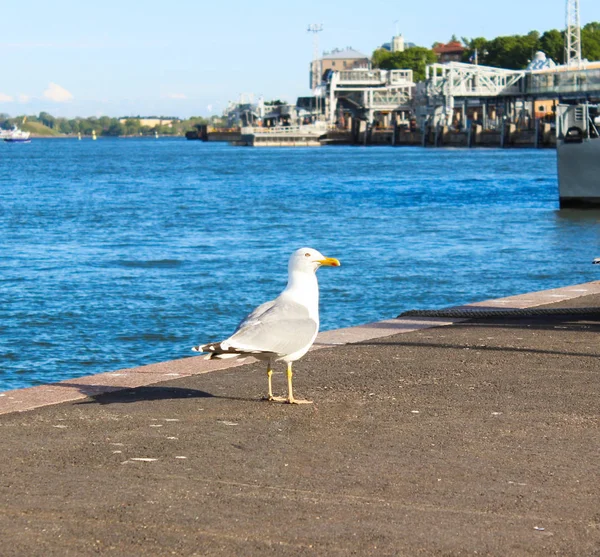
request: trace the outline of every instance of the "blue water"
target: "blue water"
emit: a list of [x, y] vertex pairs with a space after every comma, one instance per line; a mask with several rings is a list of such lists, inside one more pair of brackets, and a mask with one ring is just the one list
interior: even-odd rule
[[193, 343], [223, 338], [254, 305], [274, 297], [285, 286], [287, 259], [292, 250], [307, 245], [342, 260], [342, 268], [321, 268], [321, 329], [333, 329], [392, 317], [407, 309], [440, 307], [599, 279], [590, 259], [599, 255], [599, 212], [558, 211], [554, 150], [449, 150], [373, 147], [327, 147], [315, 149], [251, 149], [173, 139], [101, 139], [97, 141], [33, 140], [29, 145], [0, 145], [0, 390], [4, 390], [187, 356]]

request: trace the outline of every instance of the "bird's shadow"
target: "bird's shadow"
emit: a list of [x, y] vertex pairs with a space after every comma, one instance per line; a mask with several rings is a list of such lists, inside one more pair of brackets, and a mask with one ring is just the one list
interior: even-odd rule
[[194, 398], [208, 398], [234, 400], [248, 402], [262, 402], [260, 398], [239, 397], [216, 395], [202, 390], [178, 387], [155, 385], [130, 388], [117, 388], [113, 386], [89, 385], [70, 382], [65, 382], [58, 385], [77, 389], [89, 398], [75, 403], [79, 405], [94, 404], [102, 404], [100, 405], [131, 403], [150, 401], [170, 400]]

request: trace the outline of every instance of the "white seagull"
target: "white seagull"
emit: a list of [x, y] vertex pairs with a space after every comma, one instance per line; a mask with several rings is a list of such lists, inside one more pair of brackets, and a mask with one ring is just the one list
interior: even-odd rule
[[[316, 272], [320, 266], [341, 266], [337, 259], [323, 256], [319, 251], [309, 248], [301, 248], [293, 253], [288, 263], [288, 282], [286, 287], [278, 297], [259, 306], [242, 321], [230, 337], [220, 342], [192, 347], [194, 351], [208, 353], [206, 359], [244, 358], [250, 356], [267, 361], [268, 391], [267, 400], [294, 404], [311, 402], [294, 398], [292, 387], [292, 363], [304, 356], [313, 344], [319, 330], [319, 290]], [[287, 363], [288, 398], [274, 397], [272, 390], [272, 366], [275, 361], [283, 361]]]

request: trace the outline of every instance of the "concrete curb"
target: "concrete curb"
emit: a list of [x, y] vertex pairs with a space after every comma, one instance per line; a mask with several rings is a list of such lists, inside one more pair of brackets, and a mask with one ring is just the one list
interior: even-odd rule
[[[241, 366], [255, 360], [248, 359], [243, 361], [221, 360], [206, 361], [201, 357], [192, 357], [138, 367], [76, 378], [52, 384], [8, 391], [0, 393], [0, 414], [29, 411], [41, 407], [84, 399], [90, 396], [132, 388], [151, 385], [181, 377], [192, 376]], [[420, 318], [415, 317], [393, 319], [352, 327], [323, 332], [318, 335], [313, 350], [355, 343], [428, 328], [445, 326], [464, 321], [463, 319]], [[525, 309], [560, 301], [564, 301], [592, 294], [600, 294], [600, 280], [592, 282], [479, 302], [457, 307], [458, 308], [506, 308]]]

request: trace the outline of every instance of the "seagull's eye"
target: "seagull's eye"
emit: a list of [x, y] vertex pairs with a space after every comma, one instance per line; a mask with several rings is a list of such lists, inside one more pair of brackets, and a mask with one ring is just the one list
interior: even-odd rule
[[305, 257], [310, 257], [311, 255], [311, 254], [307, 252], [306, 254], [305, 252]]

